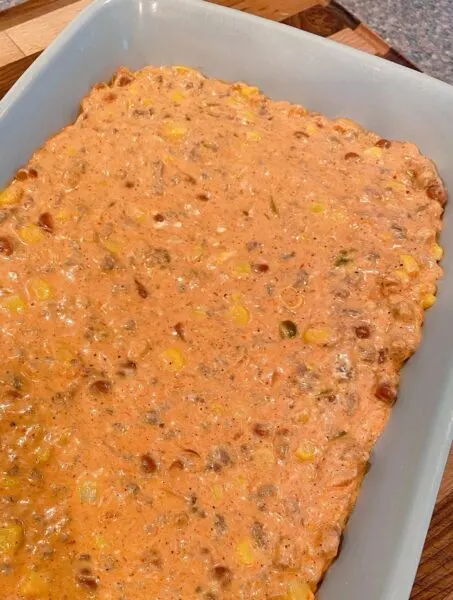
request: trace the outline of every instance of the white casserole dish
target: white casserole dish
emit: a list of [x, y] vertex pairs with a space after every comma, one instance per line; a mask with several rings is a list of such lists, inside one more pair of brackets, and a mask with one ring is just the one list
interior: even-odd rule
[[[208, 75], [228, 80], [243, 80], [260, 86], [271, 98], [291, 100], [331, 116], [346, 115], [385, 137], [411, 140], [435, 161], [448, 188], [453, 191], [453, 88], [429, 77], [304, 32], [241, 13], [194, 0], [98, 0], [85, 10], [29, 69], [0, 103], [0, 185], [4, 184], [44, 140], [76, 118], [79, 102], [95, 82], [108, 79], [121, 63], [134, 70], [148, 64], [184, 64], [198, 68]], [[423, 346], [404, 369], [400, 394], [389, 426], [376, 448], [370, 473], [367, 477], [346, 534], [341, 556], [329, 571], [320, 593], [320, 600], [404, 600], [408, 599], [452, 437], [453, 399], [453, 265], [453, 213], [447, 207], [442, 244], [446, 249], [445, 275], [439, 287], [439, 301], [427, 316]]]

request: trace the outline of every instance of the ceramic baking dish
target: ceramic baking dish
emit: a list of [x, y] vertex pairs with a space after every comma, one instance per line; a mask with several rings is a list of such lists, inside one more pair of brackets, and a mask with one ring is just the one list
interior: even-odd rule
[[[0, 185], [5, 183], [43, 141], [75, 118], [80, 100], [95, 82], [108, 79], [121, 63], [135, 70], [147, 64], [186, 64], [200, 69], [208, 75], [228, 80], [243, 80], [260, 86], [270, 97], [297, 102], [331, 116], [345, 115], [380, 133], [383, 137], [411, 140], [435, 161], [448, 188], [453, 191], [453, 87], [385, 61], [295, 29], [196, 0], [99, 0], [87, 8], [38, 59], [0, 103]], [[440, 284], [438, 304], [427, 315], [423, 346], [404, 369], [400, 394], [389, 426], [375, 449], [371, 467], [347, 530], [341, 556], [329, 571], [320, 593], [320, 600], [407, 600], [412, 584], [452, 436], [453, 391], [453, 211], [447, 207], [442, 243], [446, 249], [445, 276]]]

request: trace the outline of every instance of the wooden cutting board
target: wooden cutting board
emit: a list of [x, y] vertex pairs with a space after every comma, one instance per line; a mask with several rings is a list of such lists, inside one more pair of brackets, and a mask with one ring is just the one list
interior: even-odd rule
[[[71, 19], [75, 17], [92, 0], [29, 0], [20, 5], [0, 13], [0, 99], [24, 71], [49, 44]], [[337, 41], [416, 69], [414, 65], [393, 49], [376, 34], [333, 0], [213, 0], [214, 2], [288, 24]]]
[[[336, 41], [404, 65], [413, 69], [417, 68], [334, 0], [211, 0], [217, 3], [287, 24]], [[92, 0], [29, 0], [23, 4], [0, 13], [0, 99], [23, 72], [48, 45], [70, 20], [76, 16]], [[453, 455], [452, 451], [445, 473], [412, 593], [411, 600], [453, 600]]]

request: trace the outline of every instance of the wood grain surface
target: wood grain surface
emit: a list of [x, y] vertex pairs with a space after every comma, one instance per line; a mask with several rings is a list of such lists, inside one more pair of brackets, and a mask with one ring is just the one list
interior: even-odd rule
[[[417, 68], [334, 0], [212, 0], [213, 2], [248, 12], [317, 34], [412, 68]], [[23, 4], [0, 13], [0, 99], [25, 70], [73, 17], [74, 18], [91, 0], [29, 0]], [[448, 462], [410, 600], [453, 600], [453, 450]]]

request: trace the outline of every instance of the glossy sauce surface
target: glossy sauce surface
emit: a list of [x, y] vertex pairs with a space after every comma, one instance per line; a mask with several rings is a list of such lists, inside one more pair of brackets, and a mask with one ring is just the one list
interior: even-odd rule
[[331, 120], [288, 103], [271, 101], [253, 87], [207, 79], [189, 68], [148, 68], [134, 74], [121, 69], [110, 85], [98, 84], [83, 102], [79, 119], [41, 147], [0, 197], [0, 319], [3, 361], [0, 367], [0, 597], [4, 599], [201, 600], [311, 600], [322, 575], [337, 552], [342, 530], [352, 508], [374, 444], [385, 426], [397, 392], [398, 370], [419, 344], [423, 311], [434, 303], [442, 249], [436, 244], [446, 194], [431, 162], [412, 144], [384, 140], [347, 119]]

